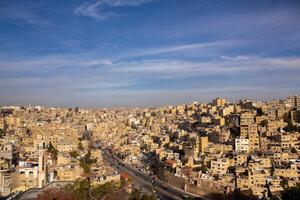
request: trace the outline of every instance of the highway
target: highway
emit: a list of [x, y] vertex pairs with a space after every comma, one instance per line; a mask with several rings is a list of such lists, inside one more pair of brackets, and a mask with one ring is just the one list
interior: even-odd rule
[[104, 160], [108, 162], [110, 165], [115, 166], [122, 172], [124, 172], [130, 175], [134, 184], [140, 187], [145, 191], [149, 193], [155, 193], [158, 198], [163, 199], [178, 200], [183, 199], [204, 200], [204, 198], [203, 198], [191, 193], [189, 193], [178, 188], [176, 188], [168, 184], [157, 179], [151, 178], [146, 174], [140, 171], [134, 167], [130, 165], [123, 163], [121, 159], [117, 158], [116, 156], [110, 155], [107, 152], [103, 151], [103, 156]]

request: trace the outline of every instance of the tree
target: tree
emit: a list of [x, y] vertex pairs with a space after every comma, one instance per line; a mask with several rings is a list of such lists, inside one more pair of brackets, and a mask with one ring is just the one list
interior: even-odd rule
[[288, 189], [283, 191], [281, 195], [282, 199], [283, 200], [299, 200], [300, 194], [300, 183], [298, 183], [295, 187], [291, 187]]
[[272, 166], [269, 171], [270, 171], [270, 175], [273, 176], [275, 171], [275, 167], [273, 166]]
[[182, 173], [186, 175], [187, 177], [191, 177], [192, 173], [192, 168], [190, 167], [185, 167], [183, 168], [182, 169]]
[[37, 199], [38, 200], [76, 200], [75, 196], [71, 193], [67, 191], [65, 191], [61, 189], [46, 189], [48, 190], [44, 190], [41, 194], [38, 194]]
[[84, 150], [83, 146], [81, 142], [79, 142], [78, 144], [78, 148], [81, 152], [82, 151]]
[[4, 133], [3, 129], [0, 128], [0, 137], [1, 139], [4, 135]]
[[90, 164], [82, 162], [80, 162], [80, 168], [81, 166], [84, 171], [84, 173], [89, 174], [91, 172], [91, 168]]
[[89, 150], [88, 152], [80, 161], [80, 165], [83, 169], [86, 174], [87, 172], [87, 174], [91, 172], [91, 164], [95, 163], [97, 161], [93, 159], [91, 159], [91, 153]]
[[294, 126], [291, 119], [289, 119], [291, 118], [287, 119], [286, 123], [287, 121], [287, 126], [285, 127], [284, 128], [285, 131], [288, 132], [298, 131], [297, 128], [297, 126]]
[[297, 151], [295, 147], [292, 147], [291, 149], [291, 153], [297, 153]]
[[97, 199], [102, 199], [106, 196], [114, 195], [120, 188], [120, 184], [116, 184], [116, 182], [107, 182], [104, 184], [93, 186], [91, 185], [90, 180], [86, 179], [81, 181], [76, 181], [75, 183], [71, 184], [69, 184], [63, 188], [63, 191], [70, 193], [74, 196], [76, 200]]
[[260, 125], [264, 126], [265, 128], [268, 124], [268, 120], [262, 120], [260, 123]]
[[231, 193], [227, 196], [226, 195], [226, 199], [231, 200], [258, 200], [258, 198], [254, 196], [249, 194], [245, 194], [238, 190], [235, 191]]
[[126, 181], [124, 177], [122, 175], [120, 179], [121, 184], [121, 188], [122, 187], [126, 185]]
[[134, 189], [131, 193], [129, 197], [129, 200], [156, 200], [156, 199], [155, 195], [151, 194], [153, 195], [149, 195], [143, 194], [141, 190], [139, 189]]
[[205, 163], [205, 159], [204, 161], [205, 157], [206, 156], [202, 156], [201, 159], [201, 164], [200, 171], [201, 169], [202, 173], [206, 173], [208, 171], [207, 167]]
[[227, 170], [228, 172], [229, 173], [233, 175], [236, 175], [236, 168], [233, 166], [229, 166]]
[[48, 152], [52, 154], [54, 159], [56, 160], [57, 159], [58, 151], [52, 144], [51, 141], [48, 147]]
[[72, 151], [69, 153], [72, 158], [77, 158], [79, 155], [80, 154], [76, 151]]
[[258, 117], [259, 116], [262, 116], [263, 114], [263, 112], [261, 108], [256, 108], [257, 112]]
[[90, 199], [89, 197], [89, 193], [91, 186], [91, 185], [89, 180], [84, 180], [80, 181], [76, 181], [75, 183], [71, 184], [70, 184], [64, 187], [64, 191], [66, 191], [74, 195], [74, 196], [76, 200], [83, 200]]
[[92, 196], [97, 199], [101, 199], [105, 196], [111, 194], [113, 194], [118, 188], [115, 183], [111, 182], [107, 182], [107, 183], [93, 187], [91, 191], [91, 196]]

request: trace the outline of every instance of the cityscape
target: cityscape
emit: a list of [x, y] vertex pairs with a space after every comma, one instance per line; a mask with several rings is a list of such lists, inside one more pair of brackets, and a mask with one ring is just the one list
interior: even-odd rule
[[[217, 98], [208, 103], [193, 102], [189, 104], [151, 108], [134, 108], [88, 109], [54, 108], [39, 106], [2, 106], [1, 111], [1, 169], [0, 173], [2, 197], [12, 194], [13, 198], [21, 194], [21, 199], [47, 199], [56, 193], [68, 196], [69, 199], [140, 199], [130, 195], [138, 192], [148, 195], [143, 199], [221, 199], [225, 199], [237, 190], [242, 194], [260, 198], [280, 198], [282, 192], [299, 184], [300, 168], [299, 154], [300, 150], [300, 96], [291, 96], [286, 99], [266, 102], [247, 100], [242, 100], [236, 103], [229, 102], [225, 99]], [[80, 189], [68, 185], [79, 184]]]
[[296, 0], [281, 1], [277, 0], [229, 0], [71, 0], [67, 1], [51, 0], [0, 0], [0, 200], [214, 200], [300, 200], [300, 2]]

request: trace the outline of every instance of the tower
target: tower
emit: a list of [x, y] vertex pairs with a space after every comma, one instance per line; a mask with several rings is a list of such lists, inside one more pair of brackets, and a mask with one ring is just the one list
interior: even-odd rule
[[38, 162], [38, 187], [41, 188], [45, 185], [47, 180], [46, 179], [46, 175], [47, 169], [46, 164], [47, 156], [45, 146], [45, 144], [42, 140], [39, 144], [38, 151], [39, 155]]
[[200, 153], [204, 153], [205, 150], [208, 146], [208, 136], [200, 136], [199, 139], [199, 151]]

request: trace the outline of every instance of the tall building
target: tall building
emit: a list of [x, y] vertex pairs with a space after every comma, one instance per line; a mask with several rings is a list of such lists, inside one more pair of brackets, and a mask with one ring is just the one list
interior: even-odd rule
[[47, 160], [47, 153], [45, 148], [45, 144], [44, 141], [41, 141], [38, 146], [39, 157], [38, 158], [38, 187], [41, 188], [45, 185], [47, 180], [46, 178], [46, 174], [47, 166], [46, 168]]
[[208, 136], [200, 136], [199, 139], [199, 152], [204, 153], [205, 149], [208, 147]]
[[257, 134], [249, 134], [249, 139], [248, 137], [249, 141], [249, 150], [250, 152], [260, 148], [260, 142], [259, 135]]
[[292, 122], [296, 123], [300, 123], [300, 110], [293, 110], [295, 111], [291, 111], [291, 118]]
[[241, 152], [248, 153], [249, 147], [249, 140], [245, 138], [241, 137], [242, 138], [236, 138], [235, 141], [235, 148], [236, 152], [239, 152], [237, 153]]
[[216, 116], [214, 119], [214, 124], [221, 127], [225, 125], [225, 118], [223, 117]]
[[219, 107], [221, 107], [225, 105], [226, 103], [226, 99], [218, 98], [217, 98], [213, 100], [213, 105]]
[[245, 113], [241, 113], [240, 118], [240, 123], [241, 127], [243, 125], [248, 125], [254, 123], [254, 117], [253, 113], [249, 112], [243, 112]]
[[296, 95], [292, 96], [291, 96], [287, 98], [287, 103], [292, 107], [300, 107], [300, 96]]
[[10, 161], [7, 159], [1, 158], [0, 161], [0, 196], [6, 196], [10, 194], [11, 192], [11, 176], [10, 178], [11, 170]]

